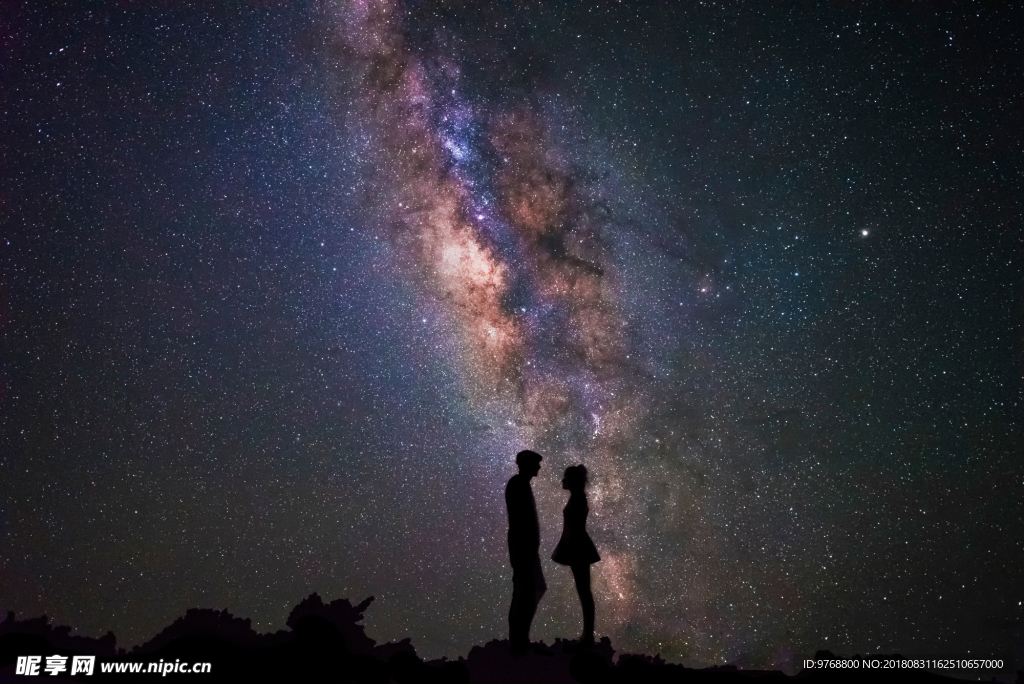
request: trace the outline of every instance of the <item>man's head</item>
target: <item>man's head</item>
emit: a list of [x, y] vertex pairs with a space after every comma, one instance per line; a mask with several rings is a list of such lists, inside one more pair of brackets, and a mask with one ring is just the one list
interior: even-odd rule
[[516, 462], [519, 468], [519, 473], [530, 478], [536, 476], [539, 471], [542, 458], [538, 453], [530, 450], [525, 450], [518, 453], [516, 457]]

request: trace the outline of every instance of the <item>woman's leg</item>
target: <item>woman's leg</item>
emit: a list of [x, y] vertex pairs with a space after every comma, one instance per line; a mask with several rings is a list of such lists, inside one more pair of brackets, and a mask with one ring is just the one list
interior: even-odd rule
[[583, 610], [583, 628], [582, 641], [588, 643], [594, 643], [595, 604], [591, 589], [590, 568], [589, 564], [575, 566], [571, 568]]

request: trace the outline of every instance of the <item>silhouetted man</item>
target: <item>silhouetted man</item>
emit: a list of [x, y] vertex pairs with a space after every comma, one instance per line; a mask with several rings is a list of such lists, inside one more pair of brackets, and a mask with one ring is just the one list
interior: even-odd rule
[[539, 556], [540, 533], [537, 512], [530, 481], [539, 472], [542, 456], [532, 451], [526, 450], [520, 452], [515, 459], [520, 472], [510, 479], [505, 490], [505, 497], [509, 521], [508, 539], [510, 559], [513, 570], [513, 594], [509, 614], [510, 643], [513, 654], [524, 654], [530, 645], [529, 632], [538, 604], [546, 589], [546, 584], [542, 573]]

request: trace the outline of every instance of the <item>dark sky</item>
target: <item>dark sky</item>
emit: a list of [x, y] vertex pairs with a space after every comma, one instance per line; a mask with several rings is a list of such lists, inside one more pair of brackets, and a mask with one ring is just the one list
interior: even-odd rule
[[580, 613], [569, 570], [547, 560], [561, 530], [561, 470], [580, 461], [591, 471], [589, 530], [604, 560], [593, 567], [598, 629], [620, 650], [658, 653], [676, 662], [788, 668], [793, 652], [1014, 653], [1024, 662], [1024, 393], [1024, 228], [1024, 11], [1007, 3], [688, 3], [341, 0], [324, 4], [289, 2], [6, 4], [0, 32], [0, 609], [47, 616], [92, 636], [114, 630], [123, 646], [146, 640], [190, 607], [227, 608], [264, 631], [281, 629], [291, 607], [314, 590], [328, 599], [376, 597], [365, 623], [377, 641], [410, 637], [425, 657], [465, 655], [471, 645], [505, 637], [510, 586], [503, 493], [517, 450], [531, 447], [546, 458], [535, 485], [548, 590], [534, 625], [534, 638], [576, 637]]

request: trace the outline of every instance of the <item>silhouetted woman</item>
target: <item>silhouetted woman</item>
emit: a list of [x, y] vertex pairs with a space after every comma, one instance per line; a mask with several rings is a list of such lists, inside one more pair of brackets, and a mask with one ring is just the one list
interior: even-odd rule
[[580, 641], [580, 646], [590, 646], [594, 644], [594, 627], [595, 609], [590, 578], [590, 565], [600, 560], [597, 550], [586, 531], [586, 519], [589, 511], [584, 490], [587, 480], [587, 471], [583, 464], [567, 468], [562, 483], [563, 489], [569, 490], [570, 496], [567, 504], [563, 511], [564, 526], [562, 536], [552, 555], [553, 561], [571, 568], [583, 610], [583, 631]]

